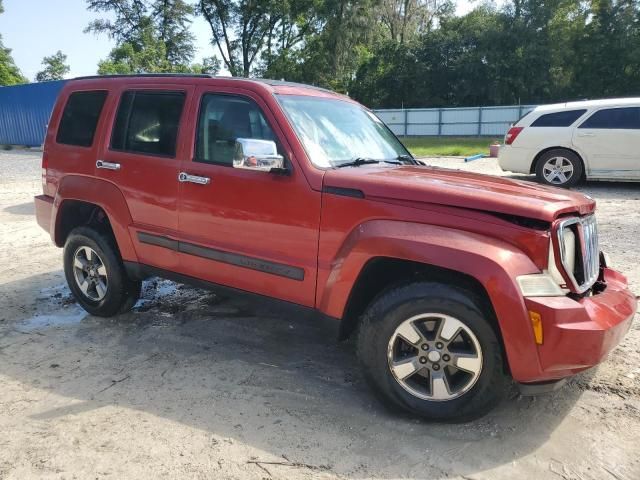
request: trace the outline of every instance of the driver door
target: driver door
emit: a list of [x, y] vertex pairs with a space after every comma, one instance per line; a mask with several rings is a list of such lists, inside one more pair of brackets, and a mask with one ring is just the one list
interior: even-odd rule
[[[191, 110], [197, 117], [192, 135], [193, 154], [189, 160], [182, 160], [180, 167], [181, 179], [179, 209], [179, 253], [181, 270], [187, 275], [215, 283], [269, 296], [308, 306], [314, 306], [321, 199], [321, 194], [312, 190], [297, 165], [288, 144], [271, 113], [258, 95], [237, 88], [219, 89], [202, 87], [196, 92], [195, 104]], [[254, 140], [270, 143], [285, 159], [288, 174], [276, 174], [262, 168], [253, 169], [235, 162], [238, 138], [245, 143]]]

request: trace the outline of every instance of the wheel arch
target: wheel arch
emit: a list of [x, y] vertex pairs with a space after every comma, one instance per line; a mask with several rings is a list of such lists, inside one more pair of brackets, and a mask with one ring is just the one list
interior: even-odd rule
[[433, 265], [403, 259], [388, 257], [371, 257], [362, 269], [349, 295], [340, 327], [340, 339], [347, 339], [356, 329], [360, 318], [369, 304], [377, 297], [386, 291], [396, 286], [419, 281], [428, 281], [457, 287], [471, 294], [478, 305], [488, 317], [496, 333], [502, 341], [501, 333], [493, 305], [485, 287], [475, 278], [465, 273]]
[[318, 309], [330, 317], [340, 319], [341, 337], [346, 337], [356, 328], [363, 310], [378, 294], [400, 282], [410, 282], [416, 279], [433, 280], [455, 285], [473, 293], [482, 307], [493, 317], [503, 344], [511, 373], [517, 378], [527, 378], [539, 370], [539, 361], [534, 338], [524, 300], [515, 280], [517, 276], [540, 272], [528, 256], [511, 244], [495, 238], [445, 227], [385, 220], [372, 220], [356, 227], [345, 241], [336, 258], [329, 262], [332, 267], [325, 286], [319, 293]]
[[71, 230], [77, 226], [90, 224], [97, 221], [110, 230], [115, 240], [121, 256], [123, 260], [137, 261], [137, 256], [128, 229], [132, 221], [126, 202], [122, 193], [114, 184], [100, 179], [76, 175], [70, 175], [63, 178], [57, 191], [53, 202], [51, 236], [55, 244], [60, 247], [64, 245], [66, 238]]

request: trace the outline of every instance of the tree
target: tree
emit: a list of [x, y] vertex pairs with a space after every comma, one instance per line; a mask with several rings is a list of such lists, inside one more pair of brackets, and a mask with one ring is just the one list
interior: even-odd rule
[[216, 75], [220, 72], [221, 64], [220, 60], [217, 57], [213, 56], [211, 57], [207, 57], [203, 59], [202, 63], [192, 65], [190, 70], [194, 73], [199, 74]]
[[[268, 35], [267, 45], [277, 45], [272, 51], [268, 48], [258, 73], [271, 78], [280, 78], [323, 86], [346, 93], [358, 67], [370, 54], [370, 48], [373, 40], [379, 36], [379, 27], [376, 22], [376, 14], [374, 8], [379, 0], [318, 0], [298, 3], [297, 8], [279, 18], [274, 29], [273, 41]], [[281, 42], [281, 38], [293, 39], [293, 42]], [[283, 36], [279, 33], [283, 27], [285, 32], [292, 32]]]
[[159, 38], [165, 44], [165, 57], [169, 64], [176, 66], [181, 66], [188, 65], [194, 57], [195, 51], [194, 42], [195, 38], [190, 30], [191, 18], [194, 13], [193, 7], [187, 4], [182, 0], [158, 0], [152, 5], [151, 14], [154, 26]]
[[149, 2], [141, 0], [87, 0], [88, 10], [99, 13], [110, 13], [114, 19], [96, 19], [87, 26], [84, 32], [103, 33], [116, 41], [116, 46], [107, 59], [99, 63], [99, 72], [185, 72], [191, 69], [190, 64], [195, 54], [194, 37], [190, 30], [191, 18], [194, 13], [194, 9], [183, 0], [156, 0]]
[[166, 48], [164, 42], [155, 36], [152, 26], [148, 25], [139, 35], [135, 40], [125, 42], [116, 47], [110, 52], [109, 57], [98, 64], [98, 75], [116, 74], [160, 73], [172, 71], [172, 67], [166, 58]]
[[[11, 49], [5, 47], [2, 41], [2, 38], [0, 34], [0, 86], [5, 86], [25, 83], [29, 82], [21, 73], [19, 69], [16, 65], [11, 55]], [[2, 0], [0, 0], [0, 14], [4, 12]]]
[[380, 7], [380, 20], [388, 32], [389, 38], [396, 42], [403, 43], [425, 32], [432, 27], [434, 19], [447, 13], [451, 13], [454, 7], [451, 1], [447, 0], [443, 1], [439, 0], [382, 0]]
[[255, 61], [265, 45], [265, 39], [277, 21], [275, 17], [279, 14], [278, 0], [199, 0], [198, 9], [209, 25], [211, 30], [213, 41], [217, 47], [225, 65], [232, 76], [241, 76], [248, 77]]
[[42, 64], [46, 67], [36, 75], [36, 81], [40, 82], [63, 79], [65, 75], [69, 73], [70, 68], [67, 64], [67, 55], [63, 54], [59, 49], [53, 56], [44, 57]]

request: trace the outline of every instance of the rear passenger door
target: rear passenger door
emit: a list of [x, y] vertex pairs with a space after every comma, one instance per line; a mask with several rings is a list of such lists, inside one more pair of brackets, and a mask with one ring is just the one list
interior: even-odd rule
[[186, 108], [193, 92], [193, 87], [187, 85], [129, 86], [121, 90], [111, 106], [110, 114], [112, 129], [105, 139], [103, 149], [96, 164], [97, 176], [117, 184], [124, 197], [133, 221], [130, 231], [140, 263], [175, 271], [178, 267], [177, 254], [172, 250], [165, 249], [148, 239], [162, 238], [169, 243], [176, 235], [178, 224], [178, 175], [180, 160], [185, 156], [185, 145], [180, 136], [184, 128], [183, 122], [186, 117]]
[[625, 179], [635, 179], [640, 178], [640, 107], [623, 107], [621, 108], [607, 108], [596, 111], [577, 127], [574, 133], [573, 143], [581, 152], [584, 156], [587, 169], [587, 176], [592, 178]]

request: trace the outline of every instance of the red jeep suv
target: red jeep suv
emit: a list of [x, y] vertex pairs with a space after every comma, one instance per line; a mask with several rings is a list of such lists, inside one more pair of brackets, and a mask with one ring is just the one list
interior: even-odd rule
[[637, 308], [624, 276], [611, 269], [599, 249], [594, 200], [580, 194], [506, 179], [421, 166], [374, 113], [345, 96], [315, 87], [283, 82], [201, 76], [144, 75], [83, 78], [69, 81], [59, 96], [50, 121], [42, 161], [43, 195], [35, 198], [38, 222], [64, 250], [64, 268], [68, 284], [80, 304], [93, 315], [112, 316], [129, 310], [140, 296], [141, 280], [153, 275], [268, 297], [313, 310], [338, 324], [342, 339], [357, 333], [357, 350], [366, 378], [387, 403], [430, 419], [469, 419], [485, 413], [501, 398], [510, 377], [530, 391], [553, 389], [566, 377], [598, 364], [626, 333]]

